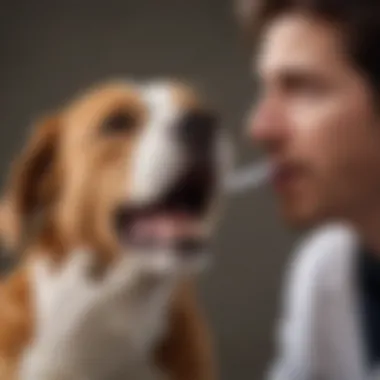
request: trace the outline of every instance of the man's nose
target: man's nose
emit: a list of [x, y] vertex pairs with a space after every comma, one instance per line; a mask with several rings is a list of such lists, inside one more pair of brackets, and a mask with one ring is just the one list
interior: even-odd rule
[[289, 129], [287, 126], [286, 114], [280, 104], [275, 100], [265, 100], [260, 103], [252, 110], [248, 119], [248, 134], [252, 141], [261, 145], [272, 145], [280, 142], [288, 135]]

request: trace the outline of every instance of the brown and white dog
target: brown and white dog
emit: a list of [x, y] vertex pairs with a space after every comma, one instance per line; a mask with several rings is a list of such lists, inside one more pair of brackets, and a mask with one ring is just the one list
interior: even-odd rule
[[[173, 279], [167, 299], [160, 294], [160, 283], [153, 283], [149, 298], [150, 306], [141, 301], [141, 317], [133, 327], [155, 356], [147, 358], [172, 380], [210, 380], [215, 378], [215, 369], [209, 333], [196, 301], [191, 277], [201, 268], [206, 256], [207, 242], [213, 229], [222, 183], [229, 167], [228, 145], [215, 116], [196, 92], [188, 86], [169, 81], [160, 81], [143, 84], [115, 81], [95, 87], [70, 103], [63, 109], [37, 124], [25, 148], [15, 162], [5, 191], [1, 212], [1, 233], [9, 250], [22, 250], [23, 256], [19, 264], [0, 286], [0, 380], [14, 380], [25, 347], [33, 339], [34, 327], [28, 268], [31, 258], [43, 251], [58, 264], [79, 246], [90, 247], [96, 258], [99, 269], [103, 269], [123, 255], [141, 255], [142, 260]], [[166, 324], [159, 323], [160, 318], [167, 318]]]

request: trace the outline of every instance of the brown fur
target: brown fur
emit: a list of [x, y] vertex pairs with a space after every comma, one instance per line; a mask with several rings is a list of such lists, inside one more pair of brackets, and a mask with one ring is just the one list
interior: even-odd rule
[[[102, 266], [112, 260], [119, 247], [110, 225], [109, 215], [112, 208], [125, 199], [127, 187], [125, 170], [131, 148], [144, 124], [144, 108], [134, 91], [116, 83], [111, 83], [94, 89], [76, 100], [59, 112], [37, 123], [25, 148], [12, 167], [0, 211], [0, 231], [8, 250], [19, 250], [24, 254], [19, 265], [0, 285], [0, 380], [16, 380], [18, 362], [25, 346], [33, 335], [33, 310], [30, 301], [27, 271], [29, 258], [41, 251], [47, 252], [59, 263], [64, 255], [79, 244], [84, 244], [94, 250]], [[170, 380], [213, 380], [215, 375], [210, 340], [195, 298], [193, 286], [186, 284], [179, 292], [172, 306], [170, 327], [167, 337], [157, 349], [156, 363], [169, 375]], [[135, 119], [135, 128], [130, 132], [125, 132], [125, 138], [102, 135], [101, 126], [105, 116], [118, 109], [127, 110]], [[184, 104], [195, 104], [193, 95], [187, 95], [185, 88], [175, 88], [179, 101]]]

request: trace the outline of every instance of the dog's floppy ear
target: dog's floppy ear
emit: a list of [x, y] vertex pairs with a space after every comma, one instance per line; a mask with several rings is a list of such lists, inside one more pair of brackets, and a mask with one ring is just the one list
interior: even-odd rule
[[32, 130], [32, 134], [23, 150], [13, 163], [2, 200], [0, 204], [0, 231], [3, 242], [8, 249], [17, 249], [26, 231], [30, 226], [36, 213], [43, 210], [51, 200], [56, 190], [57, 172], [56, 162], [57, 148], [60, 121], [58, 115], [54, 115], [45, 118], [36, 124], [35, 128]]

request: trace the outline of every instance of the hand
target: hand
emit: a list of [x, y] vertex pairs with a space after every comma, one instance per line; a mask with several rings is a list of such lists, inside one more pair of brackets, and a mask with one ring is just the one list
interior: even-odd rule
[[91, 279], [88, 274], [92, 261], [90, 252], [80, 250], [70, 255], [70, 259], [59, 269], [55, 269], [46, 257], [40, 257], [33, 262], [30, 279], [34, 298], [35, 312], [35, 336], [22, 359], [20, 380], [81, 380], [110, 379], [114, 371], [126, 364], [130, 341], [128, 337], [128, 325], [126, 312], [128, 300], [137, 284], [147, 275], [152, 275], [148, 267], [144, 266], [137, 256], [125, 256], [100, 280]]

